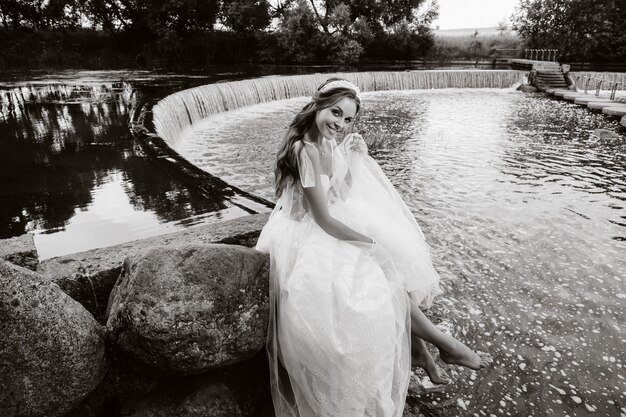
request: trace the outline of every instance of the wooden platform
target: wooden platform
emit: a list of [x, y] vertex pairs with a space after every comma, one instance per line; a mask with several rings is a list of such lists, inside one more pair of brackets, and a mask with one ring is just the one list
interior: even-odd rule
[[516, 59], [509, 59], [508, 61], [512, 68], [515, 69], [528, 70], [535, 69], [560, 70], [560, 63], [553, 61], [543, 61], [523, 59]]

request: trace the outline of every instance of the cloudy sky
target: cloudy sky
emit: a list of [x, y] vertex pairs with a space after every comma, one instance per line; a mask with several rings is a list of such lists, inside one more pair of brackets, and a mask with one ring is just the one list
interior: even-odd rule
[[518, 3], [518, 0], [438, 0], [439, 6], [439, 19], [433, 23], [433, 27], [439, 25], [441, 29], [454, 29], [469, 28], [494, 27], [504, 18], [509, 18]]

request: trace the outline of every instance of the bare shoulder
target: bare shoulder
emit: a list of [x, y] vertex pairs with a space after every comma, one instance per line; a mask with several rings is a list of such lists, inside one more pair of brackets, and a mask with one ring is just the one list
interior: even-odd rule
[[317, 148], [311, 143], [305, 141], [301, 141], [302, 143], [303, 148], [304, 148], [307, 155], [313, 162], [318, 162], [319, 160], [319, 156]]

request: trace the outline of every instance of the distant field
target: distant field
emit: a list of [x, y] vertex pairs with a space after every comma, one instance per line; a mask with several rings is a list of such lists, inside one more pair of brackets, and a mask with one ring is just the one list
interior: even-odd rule
[[[480, 35], [499, 35], [500, 33], [496, 27], [484, 27], [482, 28], [474, 28], [454, 29], [434, 30], [433, 32], [435, 36], [450, 37], [460, 37], [469, 36], [473, 35], [477, 29]], [[515, 35], [515, 31], [509, 31], [505, 34], [511, 35]]]
[[[522, 50], [522, 41], [515, 31], [510, 31], [501, 33], [494, 27], [487, 27], [485, 28], [473, 28], [461, 29], [439, 30], [434, 30], [434, 45], [430, 53], [430, 58], [443, 61], [447, 60], [462, 59], [492, 58], [498, 55], [498, 49]], [[478, 35], [476, 38], [472, 37], [477, 29]], [[521, 55], [520, 51], [516, 55]]]

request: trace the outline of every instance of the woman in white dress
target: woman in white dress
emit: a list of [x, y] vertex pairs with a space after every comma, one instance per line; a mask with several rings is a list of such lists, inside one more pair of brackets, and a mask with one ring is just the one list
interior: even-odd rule
[[330, 79], [319, 88], [311, 100], [293, 120], [278, 153], [275, 180], [277, 204], [258, 241], [257, 249], [270, 254], [270, 296], [271, 312], [267, 346], [270, 368], [272, 394], [276, 415], [280, 417], [393, 417], [402, 415], [409, 381], [411, 363], [424, 368], [433, 382], [440, 384], [448, 382], [425, 347], [424, 339], [437, 347], [444, 362], [479, 369], [491, 363], [490, 355], [477, 353], [452, 337], [439, 331], [422, 312], [440, 292], [438, 275], [432, 265], [428, 246], [417, 223], [397, 192], [372, 158], [368, 157], [365, 143], [359, 134], [347, 135], [339, 146], [334, 138], [355, 119], [360, 109], [359, 88], [346, 80]]

